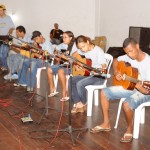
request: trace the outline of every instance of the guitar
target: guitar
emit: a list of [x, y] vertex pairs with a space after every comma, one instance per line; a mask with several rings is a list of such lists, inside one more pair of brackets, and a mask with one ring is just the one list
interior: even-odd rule
[[148, 81], [144, 81], [138, 80], [138, 72], [137, 68], [130, 67], [132, 66], [128, 63], [123, 62], [125, 61], [120, 61], [118, 64], [117, 69], [122, 75], [122, 80], [118, 81], [114, 76], [113, 81], [114, 85], [119, 85], [123, 86], [124, 89], [132, 90], [134, 89], [137, 82], [142, 82], [143, 87], [149, 90], [149, 93], [147, 94], [150, 94], [150, 82]]
[[[89, 76], [90, 75], [90, 71], [86, 69], [86, 66], [90, 66], [89, 67], [93, 64], [92, 63], [91, 59], [88, 59], [81, 55], [77, 54], [75, 57], [76, 60], [78, 60], [74, 62], [73, 65], [72, 72], [73, 76], [81, 75], [84, 76]], [[79, 65], [80, 67], [79, 71], [78, 69], [77, 71], [75, 65]]]
[[[81, 75], [84, 76], [89, 76], [91, 73], [96, 76], [110, 78], [110, 74], [107, 74], [107, 69], [97, 68], [95, 68], [91, 67], [92, 63], [91, 59], [88, 59], [79, 54], [76, 54], [75, 57], [69, 56], [68, 57], [72, 59], [74, 61], [73, 64], [73, 76]], [[80, 70], [76, 70], [75, 64], [76, 65], [80, 66]]]

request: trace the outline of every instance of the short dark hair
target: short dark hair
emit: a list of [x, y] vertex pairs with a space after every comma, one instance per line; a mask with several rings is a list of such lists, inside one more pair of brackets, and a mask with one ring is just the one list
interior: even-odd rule
[[41, 35], [42, 35], [40, 31], [33, 31], [32, 34], [31, 40], [32, 40], [37, 37]]
[[123, 48], [125, 48], [130, 44], [134, 44], [135, 45], [139, 43], [133, 38], [126, 38], [123, 43]]
[[24, 27], [23, 26], [20, 26], [16, 27], [16, 30], [20, 31], [18, 32], [22, 32], [26, 33], [26, 31]]

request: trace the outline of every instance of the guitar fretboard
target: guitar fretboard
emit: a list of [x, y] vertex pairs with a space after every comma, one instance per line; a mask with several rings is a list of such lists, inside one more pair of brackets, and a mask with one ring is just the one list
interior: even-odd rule
[[136, 83], [140, 81], [141, 80], [138, 80], [129, 76], [125, 74], [125, 80], [131, 81], [131, 82], [136, 84]]

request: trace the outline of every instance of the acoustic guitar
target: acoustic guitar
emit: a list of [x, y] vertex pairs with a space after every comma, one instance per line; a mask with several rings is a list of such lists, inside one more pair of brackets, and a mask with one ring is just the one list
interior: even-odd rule
[[[88, 59], [83, 56], [79, 54], [76, 54], [75, 57], [69, 56], [68, 57], [72, 59], [74, 61], [73, 64], [73, 76], [81, 75], [84, 76], [89, 76], [91, 74], [95, 76], [100, 77], [110, 78], [110, 74], [107, 74], [107, 69], [99, 68], [95, 68], [91, 67], [92, 63], [92, 60], [90, 59]], [[75, 64], [76, 66], [77, 64], [80, 68], [80, 70], [76, 70]]]
[[[118, 85], [123, 86], [124, 89], [132, 90], [134, 89], [137, 82], [142, 82], [144, 88], [148, 89], [150, 91], [150, 83], [149, 81], [144, 81], [138, 80], [138, 72], [137, 68], [130, 67], [132, 66], [130, 64], [123, 61], [120, 61], [118, 64], [117, 69], [122, 75], [122, 80], [118, 81], [114, 76], [113, 81], [114, 85]], [[150, 92], [149, 92], [148, 94], [150, 94]]]
[[[73, 76], [81, 75], [84, 76], [89, 76], [90, 74], [90, 72], [87, 68], [86, 70], [86, 66], [91, 67], [92, 65], [92, 60], [90, 59], [84, 58], [86, 57], [79, 54], [77, 54], [76, 53], [75, 58], [77, 61], [74, 61], [72, 71]], [[80, 66], [79, 70], [76, 70], [75, 64], [76, 65]]]

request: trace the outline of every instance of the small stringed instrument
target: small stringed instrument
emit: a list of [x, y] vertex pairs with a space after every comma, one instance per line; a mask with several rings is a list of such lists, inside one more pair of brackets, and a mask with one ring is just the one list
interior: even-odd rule
[[[144, 88], [148, 89], [150, 91], [150, 83], [149, 81], [144, 81], [138, 80], [138, 72], [137, 68], [130, 67], [132, 66], [128, 63], [123, 62], [125, 61], [120, 61], [118, 64], [117, 69], [122, 75], [123, 79], [119, 81], [114, 77], [113, 80], [114, 85], [118, 85], [123, 86], [124, 89], [132, 90], [134, 89], [137, 82], [142, 82]], [[150, 92], [149, 92], [148, 94], [150, 94]]]

